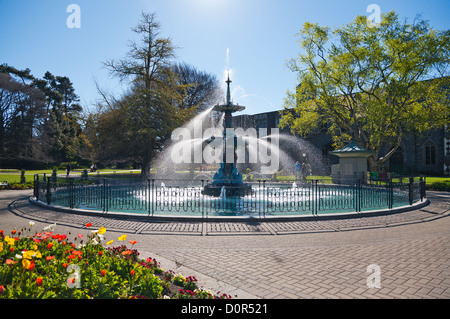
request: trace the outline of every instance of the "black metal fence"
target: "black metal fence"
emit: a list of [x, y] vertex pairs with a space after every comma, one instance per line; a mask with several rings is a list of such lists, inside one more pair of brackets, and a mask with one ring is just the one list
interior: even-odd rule
[[53, 176], [34, 175], [34, 198], [50, 205], [62, 206], [72, 209], [76, 208], [100, 211], [104, 213], [113, 212], [132, 212], [149, 216], [162, 215], [180, 216], [185, 215], [207, 217], [211, 215], [257, 215], [261, 217], [269, 216], [317, 214], [345, 212], [359, 212], [376, 209], [390, 209], [411, 204], [425, 199], [425, 179], [421, 177], [410, 177], [399, 179], [390, 179], [374, 184], [369, 184], [358, 181], [353, 185], [336, 185], [318, 180], [313, 180], [303, 183], [277, 183], [261, 180], [251, 183], [253, 191], [250, 195], [243, 197], [228, 196], [225, 191], [221, 197], [215, 198], [202, 194], [202, 188], [210, 182], [206, 180], [192, 181], [151, 179], [139, 182], [120, 179], [86, 178], [64, 178]]

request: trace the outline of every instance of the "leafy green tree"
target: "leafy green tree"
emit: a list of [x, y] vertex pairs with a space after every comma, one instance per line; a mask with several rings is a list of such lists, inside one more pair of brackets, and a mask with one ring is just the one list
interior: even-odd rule
[[359, 16], [349, 24], [338, 28], [323, 27], [313, 23], [305, 23], [299, 34], [302, 53], [288, 63], [290, 69], [298, 74], [299, 85], [296, 92], [288, 92], [285, 100], [283, 114], [280, 123], [281, 127], [289, 126], [292, 132], [304, 136], [324, 129], [333, 136], [336, 148], [352, 140], [377, 153], [368, 160], [373, 171], [386, 161], [399, 147], [405, 134], [412, 131], [421, 132], [442, 127], [450, 122], [449, 94], [448, 90], [450, 86], [449, 67], [450, 30], [436, 31], [427, 22], [418, 17], [412, 23], [402, 22], [394, 11], [383, 15], [381, 23], [375, 27], [368, 24], [366, 16]]
[[29, 69], [23, 70], [19, 70], [13, 67], [4, 64], [0, 66], [0, 161], [5, 165], [10, 166], [14, 164], [19, 165], [29, 165], [36, 162], [46, 161], [45, 153], [42, 152], [41, 142], [45, 137], [42, 121], [45, 117], [44, 100], [44, 96], [41, 91], [35, 88], [32, 82], [33, 78]]
[[111, 74], [123, 81], [128, 81], [130, 88], [120, 99], [106, 99], [103, 112], [97, 119], [99, 150], [99, 157], [132, 160], [142, 164], [142, 176], [148, 176], [150, 172], [151, 162], [154, 157], [164, 146], [172, 131], [194, 115], [197, 110], [202, 107], [210, 97], [213, 91], [219, 87], [215, 78], [182, 64], [174, 65], [175, 48], [171, 40], [160, 36], [160, 25], [156, 20], [155, 14], [142, 13], [141, 19], [136, 27], [132, 29], [139, 37], [139, 41], [130, 41], [130, 49], [126, 58], [119, 60], [112, 60], [105, 62], [105, 66], [110, 70]]
[[49, 135], [52, 136], [50, 153], [57, 162], [73, 161], [79, 156], [86, 141], [80, 124], [82, 108], [79, 103], [79, 98], [76, 94], [72, 83], [68, 77], [62, 76], [55, 76], [49, 72], [46, 72], [43, 79], [34, 79], [35, 86], [41, 90], [45, 94], [46, 100], [46, 109], [48, 116], [45, 125], [49, 131]]

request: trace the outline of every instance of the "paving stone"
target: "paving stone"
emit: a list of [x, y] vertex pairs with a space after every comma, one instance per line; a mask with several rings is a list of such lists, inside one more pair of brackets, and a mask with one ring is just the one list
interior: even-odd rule
[[[182, 222], [162, 223], [121, 219], [111, 219], [107, 215], [89, 216], [57, 212], [30, 205], [26, 197], [32, 193], [17, 191], [0, 191], [0, 229], [8, 230], [26, 225], [30, 219], [36, 220], [37, 228], [56, 222], [59, 232], [70, 230], [85, 231], [85, 223], [92, 222], [96, 228], [102, 226], [107, 229], [107, 235], [113, 237], [125, 231], [138, 241], [135, 248], [145, 251], [150, 256], [155, 255], [179, 265], [173, 270], [190, 269], [217, 283], [225, 284], [256, 298], [316, 298], [450, 298], [450, 240], [449, 193], [428, 192], [432, 204], [419, 210], [382, 216], [353, 218], [345, 220], [332, 220], [285, 222], [243, 223]], [[381, 267], [381, 288], [368, 288], [366, 282], [369, 275], [366, 267], [375, 263]]]

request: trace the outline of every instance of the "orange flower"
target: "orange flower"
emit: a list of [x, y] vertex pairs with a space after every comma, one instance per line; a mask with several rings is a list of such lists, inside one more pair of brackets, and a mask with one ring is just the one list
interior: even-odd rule
[[8, 265], [17, 263], [17, 261], [14, 261], [10, 259], [8, 259], [4, 262], [7, 264], [8, 264]]
[[104, 277], [106, 275], [106, 271], [105, 270], [101, 270], [101, 274], [100, 272], [101, 277]]
[[16, 234], [17, 231], [15, 229], [11, 231], [11, 234], [14, 234], [12, 235]]
[[42, 233], [36, 233], [35, 236], [37, 237], [41, 237], [42, 235]]
[[67, 263], [63, 263], [62, 267], [63, 265], [63, 268], [67, 268], [68, 264]]
[[123, 252], [122, 251], [122, 255], [127, 256], [125, 255], [130, 255], [132, 252], [129, 250], [127, 250]]
[[137, 243], [137, 241], [135, 240], [131, 241], [128, 242], [133, 245]]
[[49, 243], [47, 246], [48, 251], [49, 250], [53, 247], [53, 243]]
[[47, 256], [46, 259], [47, 261], [55, 259], [54, 258], [54, 256]]
[[43, 282], [43, 279], [40, 277], [39, 276], [36, 280], [36, 284], [37, 286], [41, 286]]
[[135, 272], [134, 268], [133, 271], [132, 269], [130, 273], [132, 277], [133, 275], [134, 277]]

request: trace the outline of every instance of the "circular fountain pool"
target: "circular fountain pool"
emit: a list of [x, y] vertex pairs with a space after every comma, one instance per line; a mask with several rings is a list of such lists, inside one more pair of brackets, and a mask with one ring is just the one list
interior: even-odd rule
[[40, 201], [51, 205], [79, 211], [107, 213], [112, 214], [123, 213], [143, 216], [187, 218], [262, 217], [266, 218], [277, 217], [312, 216], [349, 213], [357, 213], [376, 210], [384, 210], [411, 204], [420, 200], [419, 185], [400, 184], [376, 185], [341, 185], [321, 184], [316, 181], [302, 184], [284, 184], [261, 181], [252, 183], [252, 193], [242, 197], [228, 196], [225, 190], [217, 197], [205, 195], [202, 191], [206, 182], [201, 185], [192, 185], [180, 186], [182, 181], [167, 181], [149, 180], [143, 183], [106, 180], [80, 180], [68, 179], [58, 184], [49, 186], [42, 183], [35, 191], [35, 197]]

